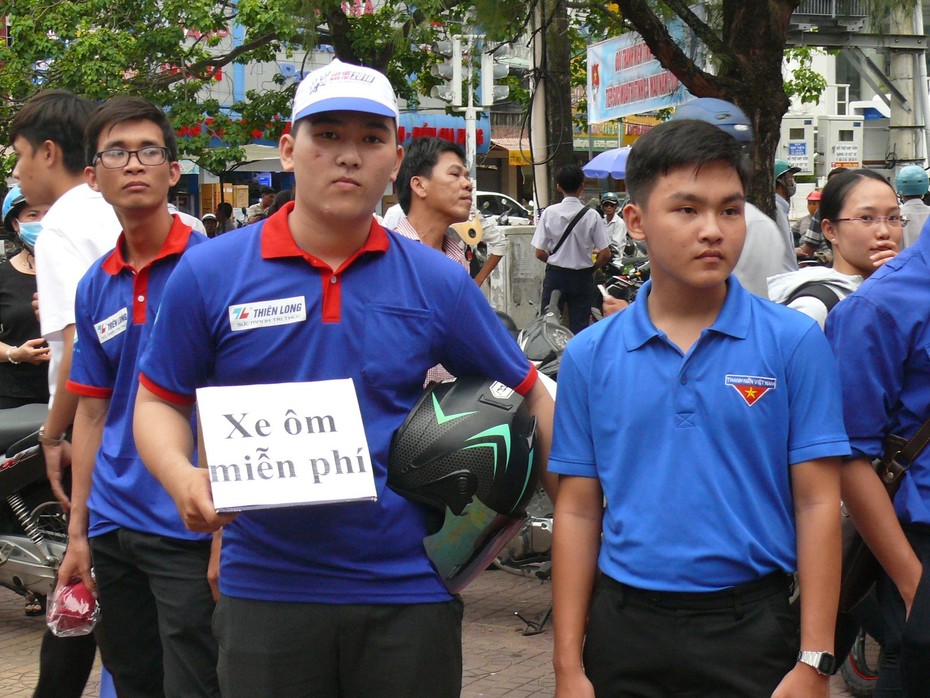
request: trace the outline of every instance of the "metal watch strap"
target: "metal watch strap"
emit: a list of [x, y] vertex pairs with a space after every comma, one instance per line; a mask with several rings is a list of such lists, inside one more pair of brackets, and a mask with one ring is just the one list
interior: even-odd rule
[[39, 444], [47, 446], [56, 446], [62, 443], [64, 440], [66, 433], [62, 433], [60, 437], [56, 438], [47, 436], [45, 432], [45, 425], [43, 425], [39, 428], [37, 440]]
[[801, 650], [798, 655], [797, 661], [808, 665], [815, 669], [820, 675], [830, 675], [834, 672], [835, 666], [835, 658], [829, 652], [821, 651], [805, 651]]

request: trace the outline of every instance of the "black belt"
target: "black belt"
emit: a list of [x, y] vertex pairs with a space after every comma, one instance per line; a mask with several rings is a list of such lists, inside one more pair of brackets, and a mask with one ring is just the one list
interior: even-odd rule
[[776, 572], [761, 578], [723, 590], [708, 592], [673, 592], [644, 590], [621, 583], [605, 575], [601, 575], [600, 583], [611, 590], [622, 593], [623, 597], [664, 608], [690, 610], [717, 610], [735, 607], [781, 594], [787, 595], [791, 577], [783, 572]]
[[565, 272], [583, 274], [591, 274], [594, 270], [594, 266], [580, 269], [566, 268], [551, 264], [547, 264], [546, 269], [547, 271], [551, 269], [560, 271]]

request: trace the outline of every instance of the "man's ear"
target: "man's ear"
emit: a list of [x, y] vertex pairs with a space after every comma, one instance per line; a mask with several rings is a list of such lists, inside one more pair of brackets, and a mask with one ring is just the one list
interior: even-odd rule
[[97, 185], [95, 168], [91, 166], [87, 166], [84, 170], [84, 174], [86, 183], [95, 191], [99, 192], [100, 190]]
[[628, 234], [634, 239], [639, 240], [646, 240], [646, 237], [643, 225], [644, 212], [641, 206], [632, 202], [625, 205], [622, 212], [627, 229]]
[[414, 175], [410, 181], [410, 187], [413, 194], [422, 199], [427, 196], [429, 179], [430, 178], [418, 175]]
[[398, 145], [397, 148], [397, 155], [395, 165], [392, 171], [390, 178], [390, 182], [395, 182], [404, 156], [404, 151], [402, 146]]
[[36, 156], [45, 164], [48, 169], [52, 169], [58, 162], [63, 164], [64, 160], [63, 152], [60, 146], [52, 140], [46, 140], [41, 143], [37, 149]]
[[181, 173], [181, 167], [179, 161], [173, 161], [169, 163], [169, 186], [172, 187], [176, 185], [180, 179]]
[[293, 155], [294, 147], [294, 137], [290, 134], [283, 134], [279, 140], [280, 160], [283, 172], [294, 172], [294, 167]]

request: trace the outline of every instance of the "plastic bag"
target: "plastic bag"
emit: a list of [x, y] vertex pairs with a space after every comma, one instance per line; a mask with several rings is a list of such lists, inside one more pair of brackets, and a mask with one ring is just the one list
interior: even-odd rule
[[87, 588], [81, 579], [75, 579], [69, 583], [58, 587], [48, 601], [47, 606], [47, 625], [53, 634], [58, 637], [72, 637], [90, 634], [94, 629], [100, 614], [100, 608], [96, 600]]

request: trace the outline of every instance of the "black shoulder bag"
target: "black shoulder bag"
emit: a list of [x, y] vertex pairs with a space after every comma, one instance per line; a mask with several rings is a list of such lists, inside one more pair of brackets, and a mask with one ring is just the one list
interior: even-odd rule
[[585, 214], [591, 210], [587, 206], [583, 206], [581, 209], [570, 222], [565, 231], [555, 246], [549, 254], [549, 258], [557, 252], [573, 230], [578, 222], [583, 218]]
[[[842, 523], [842, 544], [843, 560], [840, 597], [840, 612], [847, 612], [857, 604], [867, 595], [877, 578], [880, 567], [878, 562], [853, 525], [848, 515], [844, 512]], [[894, 498], [908, 469], [930, 441], [930, 418], [919, 429], [913, 437], [907, 441], [902, 437], [892, 434], [885, 438], [883, 456], [873, 462], [876, 471], [890, 498]]]
[[785, 305], [789, 305], [795, 300], [802, 297], [811, 297], [815, 298], [823, 303], [828, 313], [836, 306], [840, 299], [837, 293], [827, 285], [820, 281], [811, 281], [803, 284], [796, 288], [788, 298], [782, 302]]

